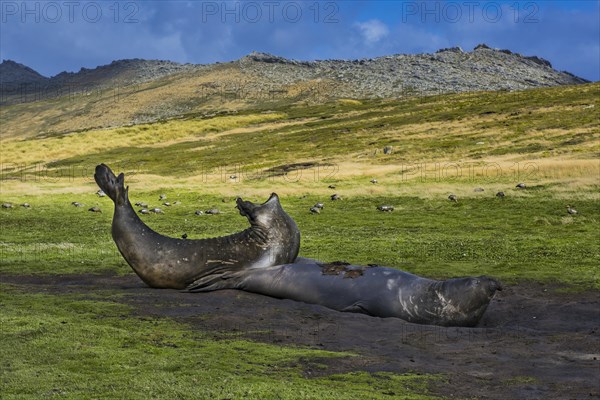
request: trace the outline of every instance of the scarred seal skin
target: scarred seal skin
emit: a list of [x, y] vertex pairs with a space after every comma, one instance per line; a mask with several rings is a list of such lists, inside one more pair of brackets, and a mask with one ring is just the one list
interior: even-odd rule
[[265, 203], [259, 205], [237, 198], [236, 203], [241, 215], [247, 217], [251, 227], [243, 231], [228, 236], [195, 240], [171, 238], [160, 234], [151, 229], [139, 218], [128, 199], [128, 189], [124, 185], [124, 176], [122, 172], [117, 178], [108, 166], [102, 164], [97, 166], [94, 177], [98, 185], [113, 201], [115, 205], [112, 227], [112, 236], [119, 250], [127, 262], [141, 279], [150, 287], [184, 289], [189, 286], [194, 287], [196, 280], [210, 276], [217, 278], [224, 274], [250, 268], [261, 268], [293, 262], [298, 253], [300, 244], [300, 233], [294, 221], [281, 207], [278, 197], [274, 192]]
[[338, 311], [357, 312], [383, 318], [394, 317], [414, 323], [447, 326], [476, 326], [497, 290], [502, 290], [501, 284], [495, 279], [483, 276], [477, 277], [456, 278], [440, 281], [424, 278], [396, 269], [378, 266], [358, 266], [340, 262], [330, 263], [321, 263], [299, 258], [298, 263], [260, 268], [252, 268], [232, 273], [215, 280], [198, 281], [196, 286], [189, 289], [193, 291], [208, 291], [227, 288], [240, 289], [245, 291], [321, 305]]

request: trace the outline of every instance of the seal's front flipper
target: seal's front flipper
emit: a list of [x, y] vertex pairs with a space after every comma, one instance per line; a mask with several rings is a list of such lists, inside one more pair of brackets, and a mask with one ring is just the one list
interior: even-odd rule
[[239, 271], [235, 272], [229, 271], [223, 271], [221, 272], [212, 272], [208, 275], [198, 278], [184, 289], [183, 292], [206, 292], [224, 289], [236, 289], [238, 285], [239, 281], [238, 277]]
[[117, 178], [109, 167], [104, 164], [99, 164], [96, 168], [94, 176], [95, 180], [101, 189], [114, 201], [116, 205], [122, 205], [127, 204], [127, 192], [129, 190], [124, 187], [124, 175], [122, 172]]

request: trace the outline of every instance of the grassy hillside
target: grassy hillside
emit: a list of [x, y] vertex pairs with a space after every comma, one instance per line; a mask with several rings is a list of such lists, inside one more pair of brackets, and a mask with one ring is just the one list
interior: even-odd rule
[[318, 81], [310, 80], [289, 85], [285, 89], [274, 94], [269, 91], [271, 83], [256, 74], [243, 73], [233, 64], [212, 65], [206, 70], [178, 74], [135, 85], [124, 86], [116, 85], [105, 88], [89, 88], [84, 84], [72, 87], [68, 86], [61, 90], [21, 95], [22, 104], [4, 105], [0, 108], [0, 120], [3, 138], [31, 138], [40, 134], [45, 135], [119, 126], [150, 121], [154, 122], [188, 113], [210, 115], [258, 108], [267, 109], [272, 106], [290, 104], [306, 100], [314, 102], [320, 101], [319, 93], [340, 87], [340, 82]]
[[[536, 163], [536, 177], [559, 178], [563, 176], [582, 176], [582, 169], [595, 168], [599, 150], [600, 83], [581, 86], [516, 92], [449, 95], [401, 100], [363, 101], [345, 100], [313, 106], [280, 106], [268, 111], [246, 111], [227, 116], [202, 117], [193, 114], [164, 122], [109, 129], [76, 131], [64, 133], [41, 133], [26, 141], [20, 137], [2, 136], [3, 162], [25, 169], [40, 163], [50, 170], [95, 164], [99, 162], [133, 166], [143, 173], [181, 178], [201, 175], [217, 168], [247, 170], [250, 178], [264, 169], [292, 163], [307, 162], [339, 165], [336, 175], [355, 175], [360, 172], [377, 174], [378, 168], [384, 168], [386, 174], [412, 176], [410, 169], [423, 162], [468, 163], [475, 173], [491, 169], [490, 163], [499, 163], [500, 168], [515, 162]], [[383, 155], [382, 150], [387, 144], [395, 147], [392, 155]]]

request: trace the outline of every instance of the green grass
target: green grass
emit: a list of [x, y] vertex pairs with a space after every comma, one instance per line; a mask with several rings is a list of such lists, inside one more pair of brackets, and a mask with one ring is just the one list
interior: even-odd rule
[[[600, 262], [600, 248], [597, 230], [600, 214], [597, 201], [581, 199], [575, 203], [580, 214], [573, 217], [566, 215], [564, 199], [548, 198], [548, 191], [533, 188], [524, 194], [510, 191], [505, 199], [498, 199], [492, 193], [460, 199], [458, 203], [451, 203], [443, 196], [431, 198], [388, 196], [348, 196], [337, 202], [330, 201], [324, 196], [311, 196], [301, 199], [297, 196], [281, 197], [284, 207], [297, 223], [302, 234], [301, 255], [326, 260], [341, 260], [361, 264], [376, 263], [435, 278], [488, 274], [510, 282], [528, 280], [573, 285], [582, 288], [600, 288], [597, 266]], [[16, 203], [27, 201], [33, 208], [0, 209], [0, 222], [3, 228], [0, 234], [1, 271], [7, 273], [99, 273], [107, 271], [131, 273], [116, 249], [111, 237], [112, 202], [107, 198], [97, 198], [94, 194], [78, 195], [56, 195], [18, 198]], [[180, 200], [180, 205], [164, 207], [165, 215], [149, 215], [141, 217], [153, 228], [166, 235], [178, 237], [185, 233], [191, 238], [203, 238], [229, 234], [247, 228], [247, 223], [234, 207], [233, 197], [210, 196], [172, 189], [165, 192], [170, 201]], [[158, 195], [161, 191], [141, 192], [131, 189], [132, 201], [142, 200], [159, 207]], [[325, 210], [319, 215], [311, 215], [307, 209], [317, 201], [325, 201]], [[223, 214], [198, 216], [193, 214], [196, 209], [206, 210], [213, 207], [219, 208]], [[397, 208], [393, 213], [380, 213], [375, 207], [381, 204], [391, 204]], [[100, 215], [86, 210], [93, 205], [100, 206], [104, 212]], [[87, 207], [77, 208], [69, 204], [75, 200], [85, 203]], [[262, 202], [263, 198], [251, 197], [251, 201]]]
[[235, 339], [215, 339], [170, 320], [131, 316], [129, 307], [111, 301], [112, 293], [99, 293], [84, 296], [36, 294], [26, 293], [10, 285], [0, 285], [0, 351], [2, 355], [0, 373], [0, 387], [3, 399], [43, 398], [56, 396], [69, 399], [121, 398], [126, 394], [127, 399], [176, 398], [335, 399], [390, 398], [427, 399], [426, 386], [431, 377], [414, 375], [370, 374], [362, 372], [333, 375], [310, 379], [303, 378], [298, 362], [333, 357], [352, 357], [348, 354], [308, 349], [276, 346]]

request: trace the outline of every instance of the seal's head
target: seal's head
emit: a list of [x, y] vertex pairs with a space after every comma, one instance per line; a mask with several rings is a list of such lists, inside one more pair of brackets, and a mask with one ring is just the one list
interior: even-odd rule
[[439, 298], [443, 304], [443, 312], [449, 316], [452, 315], [452, 319], [456, 325], [467, 326], [475, 326], [485, 311], [487, 307], [497, 290], [502, 290], [502, 286], [500, 282], [493, 278], [484, 276], [476, 277], [456, 278], [447, 280], [442, 283], [441, 287], [437, 292]]
[[241, 198], [236, 198], [236, 207], [239, 211], [241, 215], [247, 217], [251, 224], [259, 224], [266, 227], [270, 226], [271, 222], [278, 217], [285, 214], [280, 204], [277, 194], [272, 193], [268, 200], [261, 204], [256, 204], [249, 201], [245, 201]]
[[277, 256], [274, 255], [273, 264], [279, 264], [292, 263], [298, 254], [300, 243], [300, 232], [295, 222], [283, 209], [280, 203], [277, 194], [272, 193], [267, 201], [261, 204], [257, 204], [237, 198], [236, 205], [241, 215], [247, 217], [252, 227], [252, 232], [254, 239], [260, 243], [268, 241], [272, 248], [277, 248]]

